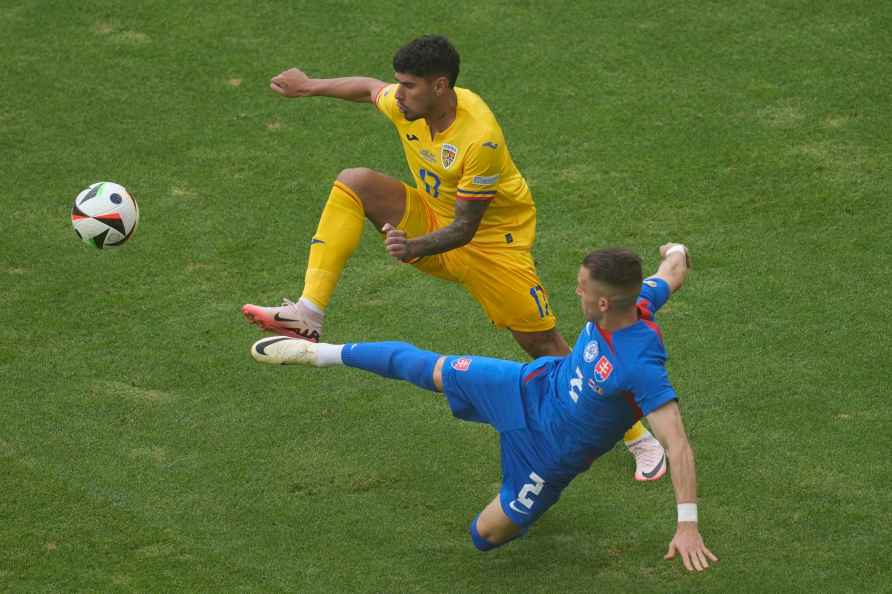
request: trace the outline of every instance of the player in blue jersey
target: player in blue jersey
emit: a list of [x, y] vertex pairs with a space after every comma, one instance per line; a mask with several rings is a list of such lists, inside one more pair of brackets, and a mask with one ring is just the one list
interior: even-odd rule
[[525, 364], [477, 356], [444, 356], [398, 342], [331, 345], [278, 336], [263, 339], [252, 345], [252, 357], [261, 362], [276, 364], [295, 363], [323, 367], [341, 364], [370, 371], [386, 377], [407, 380], [425, 389], [444, 393], [454, 417], [490, 424], [499, 432], [503, 481], [499, 494], [471, 521], [469, 532], [475, 546], [485, 552], [524, 534], [529, 526], [558, 500], [564, 488], [597, 458], [611, 449], [633, 423], [644, 415], [667, 453], [678, 510], [678, 523], [665, 558], [672, 559], [678, 553], [687, 569], [702, 571], [717, 559], [705, 546], [698, 530], [694, 459], [681, 418], [676, 392], [669, 381], [661, 332], [653, 316], [684, 282], [691, 263], [686, 248], [680, 244], [666, 244], [660, 248], [662, 260], [656, 274], [643, 280], [640, 258], [628, 249], [595, 250], [584, 258], [578, 274], [577, 291], [586, 321], [571, 353], [564, 357], [542, 357]]

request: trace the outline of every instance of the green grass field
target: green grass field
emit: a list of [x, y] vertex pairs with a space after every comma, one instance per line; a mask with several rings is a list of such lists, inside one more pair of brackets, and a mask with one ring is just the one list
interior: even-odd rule
[[[892, 69], [892, 9], [880, 1], [395, 2], [386, 9], [364, 2], [81, 2], [2, 0], [0, 4], [0, 422], [0, 591], [9, 592], [845, 592], [892, 591], [892, 502], [889, 279], [892, 272]], [[573, 289], [579, 260], [589, 248], [618, 243], [639, 250], [653, 269], [658, 245], [672, 239], [690, 245], [696, 266], [688, 284], [661, 314], [674, 379], [698, 462], [701, 532], [722, 563], [701, 575], [661, 559], [674, 531], [675, 511], [671, 483], [635, 484], [632, 459], [621, 446], [595, 463], [523, 540], [482, 556], [466, 537], [468, 520], [498, 491], [497, 435], [486, 427], [454, 421], [441, 399], [409, 386], [343, 369], [324, 371], [258, 366], [247, 353], [258, 334], [238, 313], [243, 302], [271, 304], [300, 292], [308, 244], [332, 180], [342, 168], [363, 165], [409, 180], [397, 137], [373, 108], [323, 99], [284, 100], [268, 90], [269, 77], [297, 65], [313, 76], [368, 75], [391, 80], [391, 53], [403, 43], [427, 31], [449, 34], [463, 55], [460, 84], [481, 93], [499, 117], [516, 161], [533, 188], [539, 211], [537, 262], [565, 337], [575, 337], [582, 322]], [[508, 333], [496, 331], [462, 288], [427, 277], [390, 260], [369, 227], [329, 310], [325, 338], [331, 342], [401, 339], [435, 350], [524, 359]], [[141, 202], [141, 228], [119, 251], [96, 251], [77, 241], [68, 221], [72, 199], [98, 179], [124, 183]]]

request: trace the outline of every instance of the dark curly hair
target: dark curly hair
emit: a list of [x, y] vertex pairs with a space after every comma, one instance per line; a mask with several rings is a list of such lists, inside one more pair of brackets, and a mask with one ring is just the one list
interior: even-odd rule
[[450, 87], [454, 87], [459, 73], [460, 58], [458, 52], [446, 37], [438, 35], [425, 35], [411, 41], [396, 51], [393, 60], [393, 67], [395, 72], [409, 74], [421, 77], [443, 75], [447, 77]]

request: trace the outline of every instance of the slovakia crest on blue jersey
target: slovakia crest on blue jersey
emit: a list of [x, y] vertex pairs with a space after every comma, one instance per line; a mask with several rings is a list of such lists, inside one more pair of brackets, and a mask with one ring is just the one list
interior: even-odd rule
[[466, 357], [462, 357], [453, 361], [451, 365], [454, 370], [458, 371], [467, 371], [471, 364], [472, 360]]
[[611, 374], [614, 368], [611, 362], [603, 354], [594, 367], [594, 373], [596, 381], [600, 383], [607, 381]]
[[456, 146], [446, 143], [444, 143], [441, 148], [441, 157], [444, 168], [448, 169], [454, 162], [458, 152], [458, 148]]
[[599, 347], [597, 341], [589, 341], [584, 350], [583, 356], [586, 363], [592, 363], [597, 357], [599, 353]]

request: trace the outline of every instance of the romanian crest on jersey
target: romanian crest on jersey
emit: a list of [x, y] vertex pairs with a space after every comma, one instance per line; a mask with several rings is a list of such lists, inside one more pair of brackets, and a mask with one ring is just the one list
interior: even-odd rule
[[453, 164], [456, 158], [458, 151], [458, 147], [447, 143], [444, 143], [441, 148], [441, 158], [444, 168], [447, 169]]
[[599, 354], [599, 347], [597, 341], [590, 341], [586, 346], [584, 350], [584, 361], [587, 363], [592, 363]]

